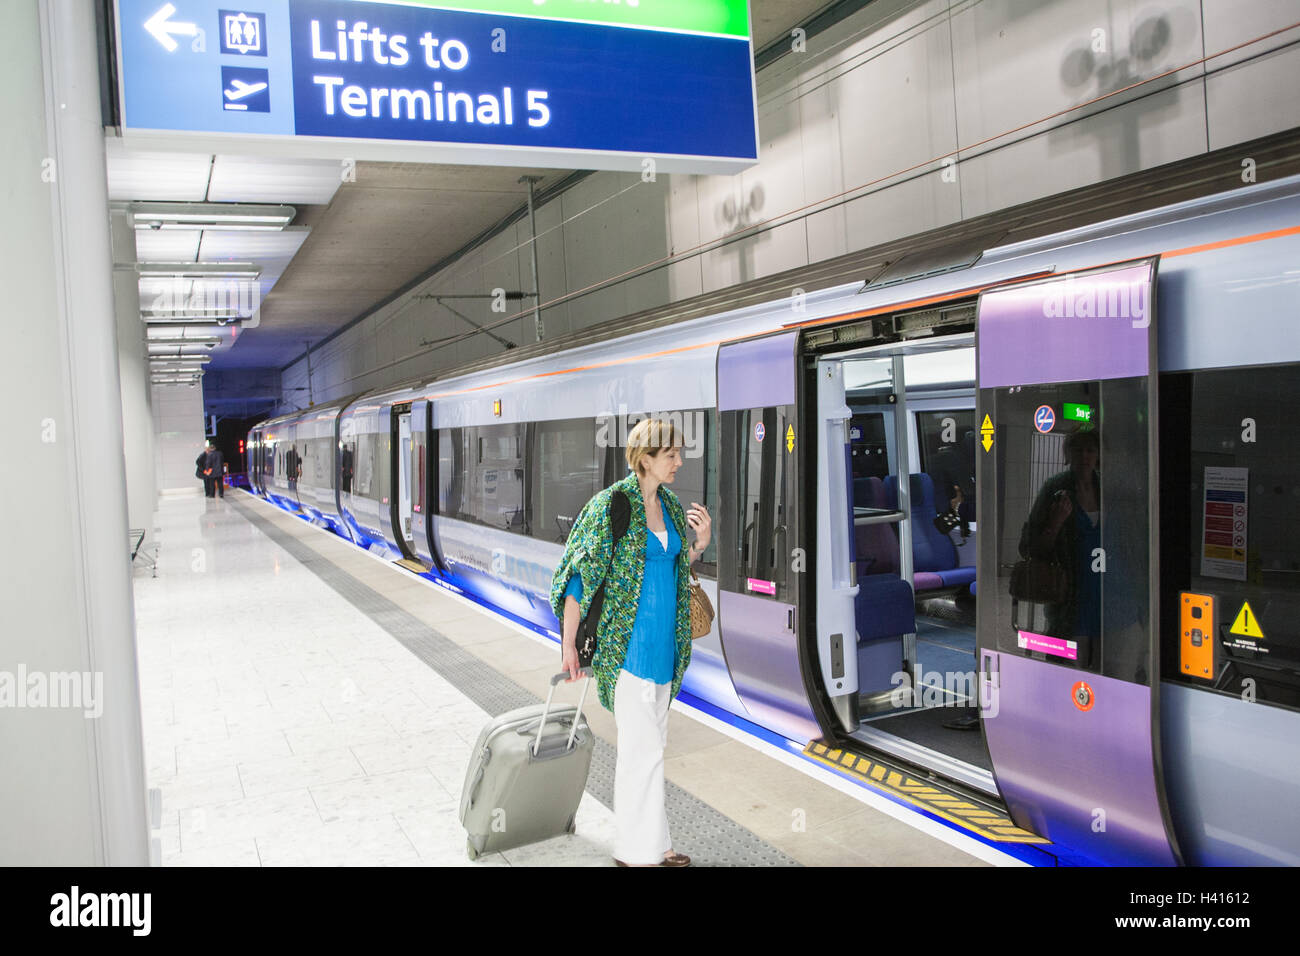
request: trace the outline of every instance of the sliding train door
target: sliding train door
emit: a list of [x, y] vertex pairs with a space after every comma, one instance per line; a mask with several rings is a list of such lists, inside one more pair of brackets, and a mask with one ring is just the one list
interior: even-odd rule
[[432, 405], [427, 399], [412, 402], [410, 416], [410, 487], [413, 542], [412, 546], [418, 560], [430, 567], [442, 567], [435, 547], [432, 521], [436, 499], [436, 457], [432, 423]]
[[390, 498], [390, 518], [392, 530], [392, 538], [398, 545], [405, 560], [412, 561], [416, 559], [415, 525], [417, 516], [413, 509], [416, 499], [413, 484], [414, 470], [412, 456], [413, 445], [412, 434], [412, 407], [410, 403], [391, 406], [391, 468], [390, 473], [393, 477], [393, 486]]
[[805, 687], [798, 638], [800, 592], [805, 562], [800, 544], [801, 487], [797, 455], [802, 439], [796, 412], [798, 332], [790, 332], [720, 346], [717, 363], [717, 397], [720, 427], [718, 546], [718, 614], [721, 644], [736, 691], [752, 720], [789, 738], [805, 742], [822, 736]]
[[1160, 784], [1158, 713], [1158, 524], [1155, 282], [1158, 259], [1149, 259], [987, 290], [980, 296], [976, 326], [980, 438], [977, 472], [980, 523], [978, 581], [979, 685], [984, 732], [999, 789], [1016, 823], [1106, 864], [1169, 865], [1178, 861]]

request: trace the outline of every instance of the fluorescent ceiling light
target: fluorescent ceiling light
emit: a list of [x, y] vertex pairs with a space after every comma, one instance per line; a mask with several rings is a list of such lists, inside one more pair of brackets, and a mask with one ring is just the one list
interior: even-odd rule
[[229, 312], [204, 312], [197, 315], [193, 312], [140, 312], [140, 318], [149, 323], [161, 323], [167, 325], [208, 325], [210, 331], [212, 325], [238, 325], [244, 316], [233, 315]]
[[228, 203], [191, 203], [135, 202], [129, 206], [134, 226], [137, 230], [209, 229], [224, 230], [282, 230], [291, 223], [297, 212], [293, 206]]
[[179, 359], [200, 357], [206, 355], [208, 351], [216, 347], [216, 342], [209, 345], [189, 345], [181, 346], [167, 345], [149, 346], [149, 358], [175, 358]]
[[204, 342], [224, 342], [219, 330], [209, 325], [188, 326], [177, 323], [167, 323], [147, 326], [147, 338], [150, 343], [163, 342], [177, 344]]
[[139, 262], [136, 268], [142, 277], [199, 279], [206, 278], [239, 278], [256, 279], [262, 274], [262, 266], [247, 262]]

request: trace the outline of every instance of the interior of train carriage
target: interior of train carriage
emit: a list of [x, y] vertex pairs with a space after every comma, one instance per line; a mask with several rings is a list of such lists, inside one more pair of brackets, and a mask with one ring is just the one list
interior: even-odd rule
[[[853, 559], [858, 593], [854, 600], [860, 724], [852, 736], [870, 745], [985, 789], [992, 789], [991, 764], [979, 725], [976, 694], [976, 575], [979, 517], [976, 511], [976, 460], [981, 424], [976, 419], [976, 366], [973, 336], [969, 332], [908, 344], [879, 345], [822, 357], [842, 364], [844, 399], [851, 412], [848, 430]], [[848, 501], [842, 510], [832, 503], [832, 513], [848, 513]]]

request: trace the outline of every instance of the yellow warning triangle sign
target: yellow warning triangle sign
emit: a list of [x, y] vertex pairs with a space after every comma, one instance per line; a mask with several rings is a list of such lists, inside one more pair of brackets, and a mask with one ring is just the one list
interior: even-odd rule
[[1248, 602], [1243, 602], [1243, 605], [1230, 629], [1230, 633], [1242, 636], [1263, 640], [1265, 636], [1259, 626], [1258, 621], [1250, 607]]

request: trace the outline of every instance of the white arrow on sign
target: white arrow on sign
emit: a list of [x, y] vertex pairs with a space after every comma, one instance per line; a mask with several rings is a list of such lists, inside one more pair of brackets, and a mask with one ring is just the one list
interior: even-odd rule
[[176, 9], [170, 2], [161, 7], [144, 25], [145, 29], [149, 31], [168, 52], [174, 52], [178, 45], [171, 35], [179, 35], [192, 36], [197, 34], [197, 27], [196, 23], [167, 22]]

